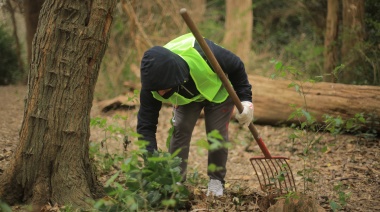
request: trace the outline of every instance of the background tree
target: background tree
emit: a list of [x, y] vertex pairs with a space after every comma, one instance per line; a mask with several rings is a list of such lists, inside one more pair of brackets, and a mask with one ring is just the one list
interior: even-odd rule
[[225, 29], [225, 32], [223, 41], [223, 45], [230, 50], [235, 53], [248, 65], [250, 54], [251, 49], [252, 33], [253, 23], [252, 0], [243, 0], [237, 1], [231, 0], [227, 0], [226, 3]]
[[324, 41], [324, 70], [325, 72], [324, 77], [324, 81], [329, 82], [335, 82], [336, 78], [333, 73], [333, 72], [337, 65], [338, 59], [338, 20], [339, 4], [339, 0], [328, 0], [327, 11], [326, 25], [326, 29]]
[[97, 0], [89, 1], [80, 1], [72, 0], [62, 1], [46, 0], [42, 8], [37, 32], [33, 45], [33, 54], [30, 67], [30, 74], [29, 89], [25, 106], [24, 117], [20, 133], [20, 142], [9, 167], [3, 174], [0, 180], [0, 198], [11, 204], [17, 202], [25, 202], [33, 205], [40, 206], [48, 203], [69, 204], [85, 208], [87, 199], [95, 198], [103, 194], [103, 189], [98, 183], [89, 158], [89, 122], [95, 84], [97, 80], [99, 69], [108, 41], [116, 0], [108, 1]]
[[21, 45], [19, 39], [18, 32], [17, 28], [18, 29], [15, 16], [16, 10], [18, 8], [20, 8], [17, 2], [11, 2], [11, 0], [6, 0], [6, 7], [9, 12], [13, 28], [13, 38], [15, 42], [16, 48], [15, 48], [17, 56], [19, 72], [20, 72], [22, 76], [25, 73], [24, 68], [24, 63], [22, 59], [21, 52]]
[[139, 76], [140, 72], [139, 68], [142, 56], [145, 51], [154, 45], [163, 45], [172, 39], [182, 34], [187, 32], [187, 27], [179, 14], [179, 10], [183, 7], [189, 8], [187, 0], [175, 1], [165, 1], [159, 0], [155, 1], [149, 0], [122, 0], [118, 6], [118, 10], [115, 10], [115, 16], [113, 28], [111, 32], [111, 36], [103, 62], [100, 71], [96, 87], [96, 98], [102, 100], [114, 97], [121, 93], [125, 92], [132, 87], [124, 85], [127, 80], [129, 84], [134, 85], [139, 84]]
[[342, 82], [347, 83], [351, 83], [355, 81], [360, 73], [361, 69], [355, 65], [359, 64], [357, 62], [361, 56], [360, 52], [362, 49], [364, 38], [364, 0], [343, 0], [342, 3], [343, 8], [342, 9], [342, 45], [341, 50], [342, 58], [342, 62], [346, 67], [342, 74]]
[[32, 44], [33, 38], [37, 29], [39, 14], [43, 4], [44, 0], [38, 0], [30, 1], [24, 0], [23, 2], [26, 31], [26, 37], [27, 57], [27, 64], [29, 64], [31, 60], [32, 48]]
[[189, 5], [191, 10], [192, 16], [192, 18], [195, 24], [198, 24], [204, 20], [204, 15], [206, 11], [206, 0], [192, 0]]

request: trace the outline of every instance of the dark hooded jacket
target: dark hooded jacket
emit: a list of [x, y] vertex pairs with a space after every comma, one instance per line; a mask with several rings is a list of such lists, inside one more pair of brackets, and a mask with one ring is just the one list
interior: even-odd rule
[[[170, 88], [174, 88], [186, 82], [189, 84], [190, 90], [196, 90], [192, 81], [186, 61], [166, 48], [155, 46], [145, 52], [141, 62], [141, 79], [142, 87], [140, 95], [140, 108], [138, 114], [137, 132], [142, 135], [141, 139], [148, 141], [147, 150], [151, 152], [157, 149], [156, 135], [159, 113], [163, 103], [154, 98], [151, 91], [156, 91]], [[221, 47], [209, 40], [205, 39], [210, 48], [222, 69], [227, 75], [237, 95], [241, 101], [252, 101], [252, 95], [251, 86], [248, 80], [244, 65], [240, 58], [228, 50]], [[198, 43], [196, 41], [194, 47], [200, 54], [208, 62], [207, 59]]]

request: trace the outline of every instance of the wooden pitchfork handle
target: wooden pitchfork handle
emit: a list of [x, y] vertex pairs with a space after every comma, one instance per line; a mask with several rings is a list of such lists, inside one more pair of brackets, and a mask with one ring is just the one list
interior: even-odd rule
[[[211, 64], [214, 70], [217, 74], [221, 80], [224, 86], [231, 97], [235, 105], [240, 113], [242, 112], [244, 108], [241, 102], [224, 73], [217, 60], [204, 39], [201, 35], [191, 18], [188, 14], [186, 8], [181, 8], [180, 13], [187, 25], [190, 30], [196, 39], [200, 46], [204, 52], [208, 60]], [[262, 152], [267, 159], [271, 159], [272, 157], [262, 139], [252, 122], [249, 125], [249, 129], [254, 137]]]

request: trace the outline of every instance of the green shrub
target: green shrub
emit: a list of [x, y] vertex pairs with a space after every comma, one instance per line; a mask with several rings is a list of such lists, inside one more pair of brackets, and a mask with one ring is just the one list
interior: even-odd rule
[[9, 212], [13, 211], [12, 210], [8, 205], [8, 204], [0, 200], [0, 211]]
[[[119, 211], [148, 211], [162, 209], [177, 209], [184, 208], [189, 199], [189, 192], [183, 184], [179, 183], [182, 177], [179, 166], [181, 159], [166, 152], [156, 152], [152, 154], [148, 154], [142, 150], [132, 151], [130, 157], [124, 159], [121, 163], [120, 169], [106, 182], [106, 190], [109, 196], [94, 203], [95, 208], [102, 211], [112, 210]], [[110, 202], [110, 196], [112, 199]]]
[[[104, 174], [111, 174], [105, 185], [107, 196], [93, 203], [95, 209], [101, 211], [148, 211], [162, 209], [178, 209], [186, 207], [189, 200], [189, 192], [186, 186], [180, 183], [182, 179], [179, 166], [181, 159], [174, 154], [160, 151], [152, 153], [148, 153], [145, 149], [147, 142], [140, 140], [133, 142], [137, 149], [125, 151], [123, 154], [111, 153], [108, 150], [104, 153], [100, 151], [101, 146], [107, 149], [109, 140], [114, 140], [122, 142], [125, 150], [130, 143], [129, 137], [135, 137], [138, 135], [118, 122], [107, 123], [107, 120], [102, 118], [93, 118], [91, 121], [91, 127], [98, 127], [105, 132], [105, 136], [100, 143], [91, 143], [90, 150], [90, 156], [94, 160], [97, 170]], [[113, 121], [121, 120], [126, 122], [129, 118], [120, 116], [114, 116]]]
[[14, 45], [14, 41], [12, 37], [11, 37], [4, 26], [0, 25], [0, 85], [6, 85], [10, 84], [15, 83], [21, 74], [21, 70], [19, 66], [17, 54]]

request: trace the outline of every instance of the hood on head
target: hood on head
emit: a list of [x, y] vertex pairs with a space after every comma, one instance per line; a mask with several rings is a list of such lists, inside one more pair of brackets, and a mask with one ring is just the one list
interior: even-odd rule
[[158, 46], [154, 46], [145, 52], [142, 59], [140, 69], [141, 74], [141, 78], [142, 90], [157, 91], [175, 87], [183, 83], [188, 80], [189, 76], [189, 68], [185, 60], [176, 54], [167, 49], [163, 47]]

